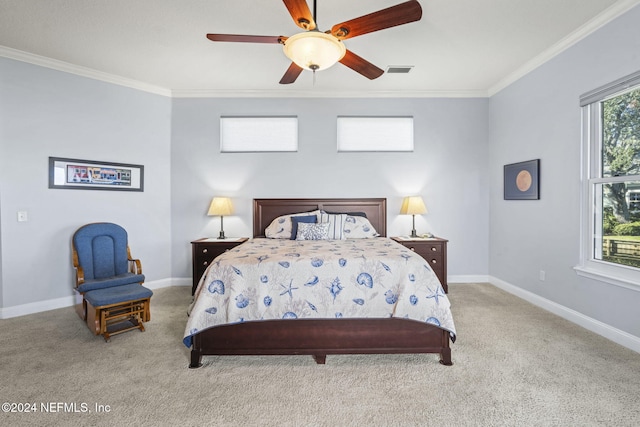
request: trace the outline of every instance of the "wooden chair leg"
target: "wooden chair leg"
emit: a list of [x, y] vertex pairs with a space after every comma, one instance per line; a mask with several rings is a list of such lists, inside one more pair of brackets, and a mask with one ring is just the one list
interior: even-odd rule
[[96, 335], [100, 334], [101, 328], [101, 320], [100, 307], [93, 307], [89, 302], [85, 301], [86, 307], [86, 322], [89, 329]]
[[83, 321], [86, 320], [87, 313], [87, 309], [86, 302], [84, 299], [83, 295], [77, 291], [74, 290], [74, 296], [75, 302], [74, 307], [76, 312]]

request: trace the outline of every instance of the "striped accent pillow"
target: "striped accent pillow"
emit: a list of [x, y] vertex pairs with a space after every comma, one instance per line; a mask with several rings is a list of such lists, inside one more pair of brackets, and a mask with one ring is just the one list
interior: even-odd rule
[[329, 214], [323, 211], [318, 214], [318, 223], [329, 223], [329, 231], [328, 240], [345, 240], [344, 231], [344, 227], [347, 216], [347, 214]]

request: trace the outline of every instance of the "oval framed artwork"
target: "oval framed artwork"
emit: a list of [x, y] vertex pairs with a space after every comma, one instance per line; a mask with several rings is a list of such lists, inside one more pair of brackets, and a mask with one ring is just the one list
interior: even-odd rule
[[540, 173], [539, 175], [540, 159], [537, 159], [518, 163], [510, 164], [504, 166], [504, 200], [537, 200], [540, 198], [539, 185]]

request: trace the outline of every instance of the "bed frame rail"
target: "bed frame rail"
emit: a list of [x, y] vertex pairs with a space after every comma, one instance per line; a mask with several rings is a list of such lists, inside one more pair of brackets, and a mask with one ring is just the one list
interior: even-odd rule
[[[200, 367], [202, 355], [312, 355], [318, 364], [324, 364], [327, 355], [346, 354], [438, 353], [442, 365], [452, 365], [449, 333], [433, 325], [411, 320], [390, 318], [392, 319], [310, 319], [257, 321], [231, 325], [218, 326], [204, 331], [194, 336], [190, 368]], [[265, 341], [264, 336], [270, 337]]]

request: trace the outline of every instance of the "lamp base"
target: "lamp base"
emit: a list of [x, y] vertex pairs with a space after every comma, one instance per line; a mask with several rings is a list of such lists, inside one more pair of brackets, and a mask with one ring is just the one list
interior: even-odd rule
[[414, 238], [418, 237], [415, 226], [415, 215], [412, 215], [412, 228], [411, 237]]
[[223, 221], [223, 217], [222, 214], [220, 218], [221, 220], [221, 227], [220, 233], [218, 239], [223, 239], [227, 238], [225, 236], [223, 226], [224, 228]]

